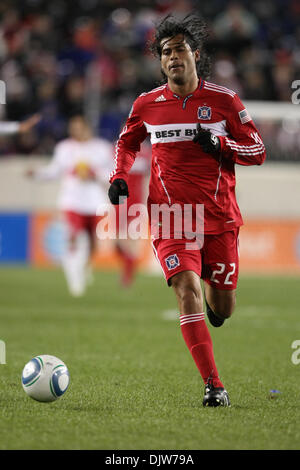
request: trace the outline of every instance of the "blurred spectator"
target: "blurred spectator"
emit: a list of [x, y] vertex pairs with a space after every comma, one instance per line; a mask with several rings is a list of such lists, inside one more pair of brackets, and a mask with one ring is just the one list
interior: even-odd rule
[[217, 39], [221, 41], [226, 48], [232, 55], [239, 54], [243, 49], [254, 41], [258, 30], [258, 22], [254, 14], [250, 13], [240, 2], [234, 1], [229, 3], [225, 11], [218, 15], [213, 23], [213, 29]]

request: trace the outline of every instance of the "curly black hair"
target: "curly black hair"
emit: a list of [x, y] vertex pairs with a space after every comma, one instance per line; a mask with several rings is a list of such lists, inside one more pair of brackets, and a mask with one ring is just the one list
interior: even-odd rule
[[[160, 58], [162, 50], [161, 43], [162, 39], [169, 37], [173, 37], [179, 34], [183, 34], [185, 39], [194, 52], [197, 48], [200, 52], [200, 60], [196, 62], [197, 73], [199, 77], [206, 79], [209, 77], [211, 69], [211, 61], [206, 50], [206, 45], [209, 35], [205, 21], [195, 14], [190, 14], [181, 19], [169, 14], [156, 26], [154, 39], [149, 45], [150, 50], [155, 56]], [[168, 79], [162, 71], [164, 82]]]

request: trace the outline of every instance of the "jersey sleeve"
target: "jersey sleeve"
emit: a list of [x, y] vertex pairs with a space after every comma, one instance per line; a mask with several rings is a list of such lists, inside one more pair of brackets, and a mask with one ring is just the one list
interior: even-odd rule
[[228, 110], [227, 128], [229, 135], [220, 137], [221, 148], [221, 152], [224, 157], [230, 159], [235, 163], [246, 166], [255, 165], [261, 165], [264, 161], [266, 157], [266, 151], [261, 137], [257, 129], [254, 124], [252, 119], [247, 110], [237, 95], [235, 95], [232, 102], [229, 112]]
[[53, 180], [61, 177], [64, 172], [64, 167], [63, 162], [65, 153], [63, 144], [59, 143], [61, 144], [57, 144], [54, 150], [54, 154], [49, 164], [35, 170], [35, 178], [38, 180]]
[[121, 178], [128, 182], [128, 174], [135, 160], [136, 155], [140, 150], [141, 143], [145, 140], [147, 133], [146, 127], [140, 117], [139, 112], [140, 102], [139, 104], [139, 97], [134, 103], [128, 117], [124, 127], [120, 135], [115, 147], [114, 164], [114, 168], [110, 175], [110, 182], [113, 182], [116, 178]]
[[11, 135], [19, 132], [20, 127], [20, 123], [18, 122], [10, 122], [4, 121], [6, 122], [0, 122], [0, 136], [2, 136]]
[[99, 141], [98, 146], [98, 150], [99, 158], [95, 167], [95, 173], [97, 178], [99, 182], [107, 184], [110, 175], [113, 169], [113, 145], [108, 141]]

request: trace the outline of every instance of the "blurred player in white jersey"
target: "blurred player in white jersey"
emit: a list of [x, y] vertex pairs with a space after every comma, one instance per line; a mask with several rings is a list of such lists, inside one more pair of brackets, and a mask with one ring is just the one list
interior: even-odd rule
[[61, 178], [62, 182], [58, 199], [58, 207], [63, 212], [68, 228], [68, 248], [62, 260], [62, 264], [70, 292], [74, 296], [80, 296], [84, 294], [90, 270], [88, 263], [95, 248], [96, 234], [96, 227], [100, 218], [96, 215], [99, 205], [107, 202], [107, 179], [112, 166], [112, 144], [105, 139], [93, 136], [89, 124], [82, 115], [76, 115], [69, 120], [69, 137], [56, 145], [53, 158], [47, 166], [34, 170], [29, 170], [27, 174], [39, 180], [49, 180]]
[[[136, 215], [130, 215], [130, 208], [135, 205], [146, 203], [145, 182], [150, 173], [151, 157], [151, 144], [147, 141], [141, 145], [141, 149], [137, 156], [136, 160], [129, 174], [130, 193], [125, 204], [115, 206], [118, 234], [116, 244], [116, 249], [121, 262], [121, 283], [122, 287], [130, 287], [134, 279], [137, 268], [139, 258], [141, 254], [141, 245], [140, 240], [132, 240], [128, 233], [128, 228], [131, 221], [135, 219]], [[119, 237], [120, 232], [127, 231], [127, 236], [123, 238]], [[126, 225], [125, 230], [123, 225]]]

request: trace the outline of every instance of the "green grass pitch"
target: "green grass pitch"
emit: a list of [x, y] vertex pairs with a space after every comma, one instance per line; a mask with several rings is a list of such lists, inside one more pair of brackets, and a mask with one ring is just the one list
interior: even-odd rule
[[[0, 364], [0, 449], [113, 449], [117, 450], [150, 449], [189, 449], [193, 450], [218, 449], [248, 450], [261, 449], [300, 449], [300, 366], [292, 362], [292, 342], [300, 339], [299, 294], [299, 278], [240, 277], [238, 288], [237, 306], [233, 317], [217, 330], [209, 326], [214, 344], [215, 356], [220, 375], [229, 393], [232, 404], [231, 408], [206, 409], [202, 407], [203, 383], [181, 336], [179, 321], [174, 318], [176, 308], [175, 297], [162, 278], [139, 274], [133, 287], [125, 291], [119, 287], [117, 272], [95, 272], [95, 281], [84, 298], [74, 299], [68, 295], [62, 273], [58, 270], [41, 270], [19, 267], [2, 267], [0, 271], [0, 339], [6, 343], [6, 364]], [[52, 354], [66, 362], [70, 372], [71, 382], [66, 394], [56, 402], [47, 404], [35, 402], [24, 393], [21, 384], [21, 371], [28, 360], [38, 354]], [[281, 393], [270, 393], [274, 389]]]

